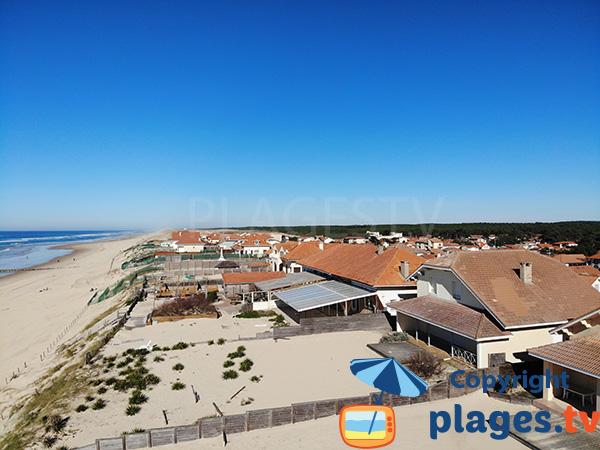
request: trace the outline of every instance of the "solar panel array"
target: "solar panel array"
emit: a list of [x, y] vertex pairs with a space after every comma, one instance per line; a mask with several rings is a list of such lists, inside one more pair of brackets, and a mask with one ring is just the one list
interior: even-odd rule
[[255, 283], [256, 287], [263, 291], [268, 291], [281, 288], [289, 287], [306, 283], [324, 280], [324, 278], [308, 272], [301, 272], [299, 273], [293, 273], [287, 274], [282, 278], [281, 278]]
[[360, 288], [335, 281], [324, 282], [275, 293], [276, 296], [298, 312], [306, 311], [307, 310], [368, 296], [374, 293]]

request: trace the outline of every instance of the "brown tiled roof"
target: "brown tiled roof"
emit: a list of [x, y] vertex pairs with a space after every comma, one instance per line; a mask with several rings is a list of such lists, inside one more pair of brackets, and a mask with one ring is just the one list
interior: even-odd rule
[[425, 260], [420, 257], [397, 248], [390, 248], [378, 255], [376, 246], [369, 244], [362, 245], [336, 244], [322, 252], [301, 260], [299, 264], [327, 273], [358, 281], [371, 286], [389, 286], [414, 285], [415, 281], [406, 281], [400, 274], [401, 261], [409, 261], [409, 268], [411, 272], [417, 269]]
[[533, 356], [588, 373], [600, 379], [600, 335], [592, 335], [565, 341], [528, 349], [526, 350]]
[[599, 276], [581, 275], [582, 280], [591, 285], [592, 285], [598, 280]]
[[319, 241], [309, 241], [307, 242], [303, 242], [295, 247], [288, 253], [283, 255], [281, 259], [296, 261], [306, 258], [324, 251], [319, 248]]
[[586, 259], [600, 259], [600, 251], [594, 255], [591, 256]]
[[484, 314], [466, 306], [439, 299], [432, 296], [424, 296], [390, 303], [386, 305], [398, 311], [420, 319], [435, 325], [441, 326], [452, 331], [466, 336], [472, 339], [480, 339], [512, 336], [510, 332], [501, 330]]
[[[475, 294], [504, 327], [516, 327], [535, 324], [558, 323], [577, 317], [600, 306], [600, 293], [562, 263], [540, 254], [526, 250], [511, 250], [493, 251], [486, 252], [460, 252], [437, 258], [426, 262], [425, 266], [451, 268]], [[520, 262], [531, 262], [533, 284], [526, 284], [521, 281], [519, 274]]]
[[257, 272], [235, 273], [222, 274], [224, 284], [246, 284], [259, 282], [264, 281], [273, 280], [271, 279], [281, 278], [285, 276], [285, 272], [278, 271], [280, 272]]
[[580, 275], [583, 275], [596, 276], [596, 277], [600, 276], [600, 270], [597, 269], [593, 266], [570, 266], [569, 269], [570, 269], [574, 272]]
[[270, 266], [270, 264], [265, 262], [263, 263], [251, 263], [247, 265], [250, 267], [261, 267]]
[[565, 264], [581, 264], [586, 262], [586, 258], [585, 255], [581, 254], [556, 254], [551, 256], [551, 258], [555, 259]]

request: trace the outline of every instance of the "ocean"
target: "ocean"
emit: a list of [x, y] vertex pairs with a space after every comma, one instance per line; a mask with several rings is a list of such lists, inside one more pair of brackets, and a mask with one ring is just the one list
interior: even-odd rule
[[[71, 253], [71, 250], [53, 248], [57, 246], [101, 240], [108, 240], [138, 233], [137, 231], [126, 231], [122, 230], [100, 231], [88, 230], [90, 231], [0, 231], [0, 270], [22, 269], [45, 263], [57, 258], [63, 257]], [[0, 273], [1, 277], [9, 273]]]

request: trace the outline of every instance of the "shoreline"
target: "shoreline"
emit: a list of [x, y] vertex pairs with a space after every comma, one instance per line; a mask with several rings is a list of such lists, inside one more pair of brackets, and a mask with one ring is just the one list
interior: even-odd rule
[[103, 238], [87, 241], [56, 244], [48, 244], [48, 250], [68, 250], [70, 252], [61, 256], [53, 257], [48, 261], [43, 262], [26, 267], [17, 269], [3, 269], [10, 272], [0, 272], [0, 283], [5, 279], [12, 278], [22, 273], [33, 272], [42, 270], [63, 269], [68, 267], [56, 267], [56, 264], [63, 264], [60, 259], [65, 258], [68, 262], [70, 257], [72, 262], [76, 262], [77, 257], [81, 257], [87, 250], [81, 247], [91, 244], [102, 243], [109, 243], [156, 233], [160, 233], [157, 231], [148, 231], [127, 235], [107, 238]]

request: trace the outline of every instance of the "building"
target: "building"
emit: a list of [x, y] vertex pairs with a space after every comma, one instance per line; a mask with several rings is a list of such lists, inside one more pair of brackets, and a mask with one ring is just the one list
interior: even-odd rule
[[561, 390], [553, 387], [544, 386], [543, 399], [551, 403], [558, 394], [568, 402], [576, 401], [575, 406], [579, 409], [585, 406], [586, 401], [591, 402], [595, 401], [595, 410], [600, 412], [600, 308], [590, 311], [554, 329], [549, 333], [560, 336], [564, 340], [560, 342], [528, 349], [529, 355], [544, 361], [544, 375], [548, 369], [551, 375], [557, 375], [563, 372], [567, 373], [569, 377], [569, 394], [575, 394], [565, 396]]
[[567, 266], [584, 266], [587, 262], [587, 258], [582, 254], [555, 254], [550, 257], [558, 261], [559, 261]]
[[[560, 337], [550, 334], [550, 330], [600, 305], [600, 293], [596, 291], [578, 275], [561, 263], [545, 256], [525, 250], [505, 250], [482, 252], [456, 252], [449, 255], [426, 261], [413, 275], [418, 279], [417, 288], [418, 297], [406, 302], [400, 301], [387, 305], [396, 310], [399, 329], [422, 337], [426, 336], [451, 354], [458, 354], [475, 366], [482, 368], [500, 361], [519, 362], [526, 358], [526, 349], [555, 342]], [[479, 326], [474, 333], [472, 326], [476, 321]], [[472, 327], [467, 329], [463, 321], [467, 322]]]
[[322, 252], [325, 248], [335, 244], [329, 244], [325, 245], [322, 241], [318, 241], [300, 242], [289, 252], [281, 256], [282, 264], [282, 270], [287, 273], [295, 273], [302, 272], [302, 266], [299, 261]]
[[386, 306], [391, 302], [417, 296], [416, 282], [408, 276], [419, 267], [425, 260], [418, 256], [398, 248], [392, 247], [385, 250], [383, 246], [377, 247], [371, 244], [363, 245], [336, 244], [319, 253], [298, 261], [305, 271], [311, 272], [329, 279], [352, 285], [366, 290], [375, 293], [377, 302], [376, 309], [380, 311], [387, 311], [394, 315], [396, 311], [390, 311]]
[[597, 290], [600, 291], [600, 270], [593, 266], [589, 265], [587, 266], [570, 266], [570, 269], [579, 275], [583, 277], [582, 279], [584, 280]]
[[183, 253], [196, 253], [203, 252], [205, 248], [204, 242], [201, 239], [200, 232], [194, 231], [185, 230], [183, 231], [177, 231], [172, 233], [172, 239], [173, 241], [172, 246], [176, 252]]

